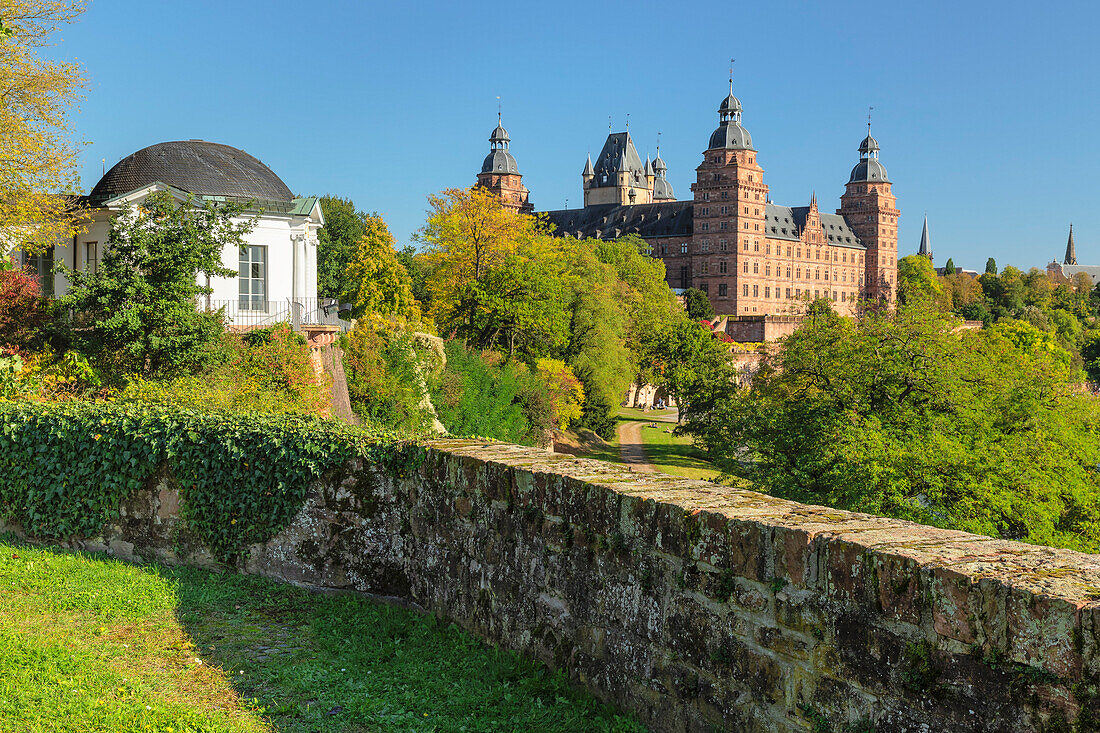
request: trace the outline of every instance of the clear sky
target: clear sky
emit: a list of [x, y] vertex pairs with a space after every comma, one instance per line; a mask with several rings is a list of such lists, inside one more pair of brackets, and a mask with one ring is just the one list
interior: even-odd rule
[[987, 257], [1026, 268], [1061, 258], [1071, 220], [1081, 264], [1100, 264], [1100, 221], [1093, 215], [1100, 192], [1099, 5], [1093, 2], [844, 2], [810, 3], [582, 2], [526, 3], [195, 0], [184, 4], [149, 0], [94, 0], [80, 22], [66, 31], [54, 54], [79, 59], [87, 68], [91, 86], [74, 123], [86, 146], [81, 173], [86, 190], [122, 156], [158, 141], [197, 138], [231, 144], [261, 158], [297, 193], [350, 196], [359, 208], [382, 214], [403, 243], [422, 225], [428, 193], [473, 183], [494, 128], [499, 94], [515, 157], [537, 210], [582, 203], [580, 175], [587, 153], [600, 151], [611, 116], [616, 132], [627, 123], [641, 155], [655, 152], [657, 133], [677, 197], [686, 198], [726, 90], [729, 59], [735, 57], [734, 86], [775, 203], [804, 206], [814, 190], [823, 209], [836, 207], [866, 128], [867, 106], [874, 105], [873, 128], [901, 208], [900, 252], [916, 252], [924, 213], [928, 214], [935, 259], [981, 270]]

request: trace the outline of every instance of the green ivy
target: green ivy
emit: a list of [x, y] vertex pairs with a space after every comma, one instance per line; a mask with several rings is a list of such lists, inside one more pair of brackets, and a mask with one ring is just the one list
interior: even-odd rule
[[147, 484], [159, 466], [165, 465], [179, 484], [182, 516], [187, 526], [221, 561], [231, 560], [249, 544], [265, 541], [287, 525], [302, 505], [312, 481], [356, 455], [382, 464], [389, 472], [400, 473], [420, 460], [424, 452], [391, 436], [371, 433], [335, 421], [292, 415], [205, 413], [160, 405], [74, 402], [53, 404], [0, 401], [0, 517], [19, 521], [30, 534], [48, 538], [96, 535], [117, 516], [121, 502]]

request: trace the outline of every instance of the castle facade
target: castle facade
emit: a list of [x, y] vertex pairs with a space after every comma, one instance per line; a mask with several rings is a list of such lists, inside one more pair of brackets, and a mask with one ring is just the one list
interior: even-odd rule
[[[719, 316], [778, 316], [802, 312], [805, 299], [828, 298], [841, 314], [853, 314], [862, 299], [894, 299], [897, 278], [898, 210], [885, 167], [879, 160], [879, 144], [869, 133], [858, 146], [859, 160], [852, 170], [835, 214], [820, 210], [814, 195], [807, 206], [790, 207], [772, 203], [750, 134], [742, 124], [742, 105], [732, 92], [732, 88], [718, 109], [719, 125], [712, 134], [697, 170], [691, 200], [676, 200], [658, 149], [656, 160], [642, 162], [628, 132], [610, 133], [594, 165], [589, 156], [582, 173], [584, 208], [542, 212], [558, 236], [613, 238], [635, 233], [648, 243], [652, 255], [664, 260], [669, 286], [679, 289], [694, 287], [705, 292]], [[499, 122], [490, 139], [491, 149], [477, 183], [497, 192], [506, 205], [527, 213], [534, 211], [514, 158], [507, 149], [509, 139]]]

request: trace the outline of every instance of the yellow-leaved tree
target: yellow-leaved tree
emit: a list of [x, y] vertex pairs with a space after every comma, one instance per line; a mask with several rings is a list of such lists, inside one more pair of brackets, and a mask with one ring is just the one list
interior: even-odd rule
[[410, 275], [398, 259], [395, 247], [395, 240], [382, 218], [376, 214], [365, 218], [363, 235], [356, 244], [354, 255], [347, 267], [343, 278], [347, 288], [340, 298], [353, 305], [352, 316], [358, 318], [374, 315], [411, 324], [419, 323], [421, 316], [419, 305], [412, 293], [412, 283]]
[[74, 208], [71, 198], [62, 194], [72, 191], [76, 183], [76, 146], [70, 138], [69, 112], [80, 97], [85, 85], [82, 68], [75, 62], [45, 60], [39, 54], [60, 27], [71, 22], [84, 11], [82, 0], [0, 0], [0, 183], [0, 257], [6, 257], [15, 247], [31, 252], [39, 251], [63, 238], [71, 237], [81, 225], [81, 215]]
[[533, 358], [558, 351], [568, 342], [568, 293], [565, 286], [562, 241], [550, 235], [540, 220], [502, 206], [499, 197], [487, 189], [476, 187], [469, 189], [450, 189], [429, 197], [428, 220], [417, 237], [425, 246], [433, 318], [440, 333], [456, 336], [481, 349], [501, 349], [511, 356], [518, 352]]

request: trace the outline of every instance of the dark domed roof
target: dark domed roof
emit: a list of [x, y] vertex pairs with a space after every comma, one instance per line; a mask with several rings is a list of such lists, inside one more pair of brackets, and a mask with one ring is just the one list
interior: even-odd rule
[[655, 202], [669, 200], [674, 200], [675, 196], [671, 184], [663, 177], [657, 177], [654, 182], [652, 197]]
[[869, 134], [861, 143], [859, 147], [859, 152], [862, 154], [867, 154], [873, 152], [878, 152], [880, 148], [877, 140]]
[[708, 149], [720, 149], [753, 150], [751, 137], [747, 130], [736, 122], [731, 121], [720, 125], [711, 136]]
[[740, 101], [731, 92], [721, 103], [718, 112], [731, 112], [742, 113], [742, 107]]
[[518, 174], [518, 167], [515, 158], [507, 151], [503, 149], [497, 149], [490, 152], [484, 160], [481, 172], [486, 173], [514, 174]]
[[888, 182], [887, 171], [877, 158], [870, 157], [859, 161], [852, 171], [849, 182]]
[[505, 142], [510, 142], [510, 139], [506, 130], [502, 126], [502, 125], [499, 121], [498, 124], [491, 134], [489, 140], [494, 143]]
[[292, 202], [294, 195], [281, 179], [259, 160], [243, 151], [226, 145], [198, 140], [159, 143], [142, 149], [122, 159], [103, 176], [88, 197], [96, 204], [158, 181], [196, 195], [234, 197], [259, 201]]

